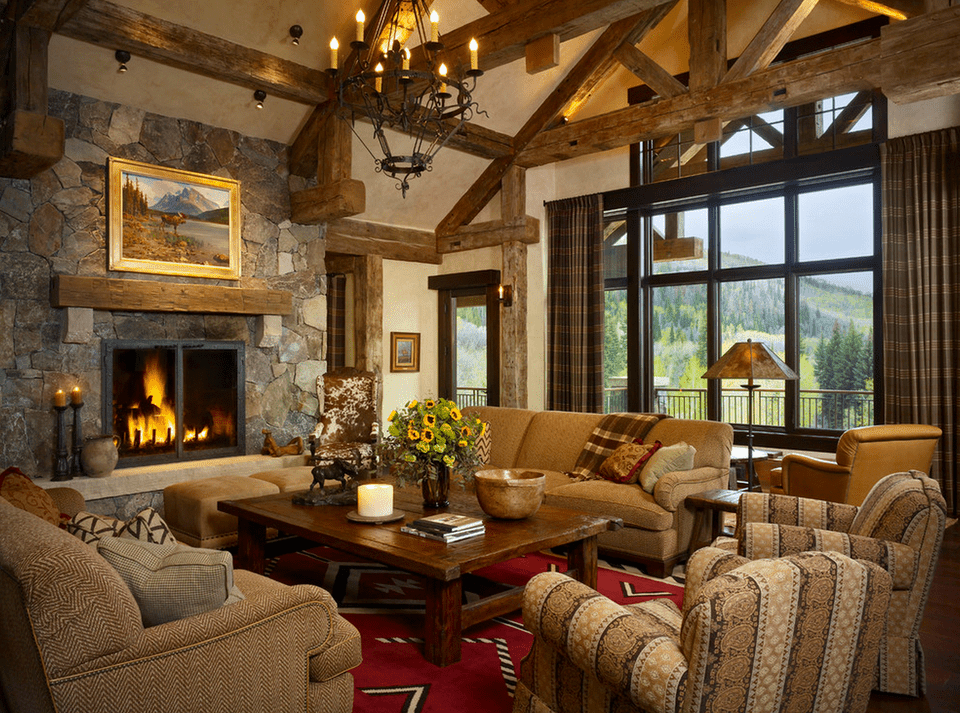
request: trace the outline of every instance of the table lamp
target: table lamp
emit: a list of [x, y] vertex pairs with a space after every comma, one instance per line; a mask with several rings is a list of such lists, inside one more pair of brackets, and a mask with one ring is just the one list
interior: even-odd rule
[[754, 379], [777, 380], [797, 380], [799, 376], [762, 342], [755, 342], [749, 339], [745, 342], [737, 342], [727, 350], [725, 354], [701, 376], [706, 379], [720, 379], [747, 378], [749, 382], [740, 386], [748, 390], [748, 457], [747, 470], [748, 490], [753, 491], [755, 483], [753, 464], [753, 393], [760, 385], [754, 383]]

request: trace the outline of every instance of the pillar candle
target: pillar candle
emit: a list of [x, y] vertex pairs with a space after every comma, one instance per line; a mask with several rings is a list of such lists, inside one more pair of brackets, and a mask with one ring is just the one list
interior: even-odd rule
[[82, 404], [82, 394], [79, 387], [75, 387], [72, 391], [71, 396], [71, 403], [77, 405]]
[[54, 403], [55, 407], [62, 407], [66, 406], [66, 394], [61, 390], [56, 390], [54, 397]]
[[387, 517], [393, 513], [393, 486], [386, 484], [366, 484], [358, 486], [358, 514], [362, 517]]

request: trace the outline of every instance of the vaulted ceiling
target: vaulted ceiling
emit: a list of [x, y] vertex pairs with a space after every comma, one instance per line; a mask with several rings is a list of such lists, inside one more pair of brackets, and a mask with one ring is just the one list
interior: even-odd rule
[[[480, 67], [486, 71], [475, 96], [489, 116], [478, 117], [457, 140], [457, 147], [490, 163], [437, 227], [437, 236], [450, 236], [470, 223], [500, 187], [509, 170], [547, 164], [691, 128], [702, 141], [715, 139], [724, 123], [743, 116], [828, 95], [879, 88], [903, 101], [960, 91], [960, 57], [956, 48], [960, 13], [945, 0], [434, 0], [448, 54], [461, 53], [472, 36], [480, 41]], [[305, 176], [316, 172], [324, 105], [331, 93], [331, 79], [325, 72], [330, 36], [350, 37], [356, 6], [323, 0], [183, 0], [0, 0], [0, 46], [8, 60], [9, 82], [2, 96], [3, 116], [28, 103], [40, 84], [273, 139], [293, 145], [293, 169]], [[878, 17], [890, 19], [882, 37], [868, 27], [858, 41], [821, 53], [806, 54], [797, 40]], [[117, 48], [131, 51], [130, 72], [120, 75], [113, 54]], [[298, 47], [293, 44], [288, 29], [298, 23], [305, 31]], [[263, 112], [254, 107], [253, 90], [268, 92]], [[647, 100], [629, 107], [627, 89], [645, 84], [635, 95]], [[371, 17], [379, 0], [356, 3]]]

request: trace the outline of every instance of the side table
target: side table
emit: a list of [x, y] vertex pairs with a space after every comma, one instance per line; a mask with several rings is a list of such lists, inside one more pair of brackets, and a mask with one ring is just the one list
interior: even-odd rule
[[[721, 534], [722, 524], [722, 513], [727, 512], [736, 513], [740, 497], [744, 491], [724, 489], [714, 489], [687, 496], [684, 504], [694, 509], [694, 521], [688, 551], [688, 556], [701, 547], [705, 546], [712, 542]], [[711, 537], [709, 541], [705, 542], [697, 540], [702, 529], [705, 517], [710, 518], [711, 526]]]

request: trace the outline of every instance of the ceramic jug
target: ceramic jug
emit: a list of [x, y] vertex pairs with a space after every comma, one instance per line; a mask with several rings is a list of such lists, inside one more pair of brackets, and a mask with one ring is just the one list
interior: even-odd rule
[[83, 471], [87, 476], [96, 478], [110, 476], [118, 461], [118, 450], [119, 440], [116, 435], [105, 434], [101, 435], [88, 437], [81, 451], [80, 461]]

